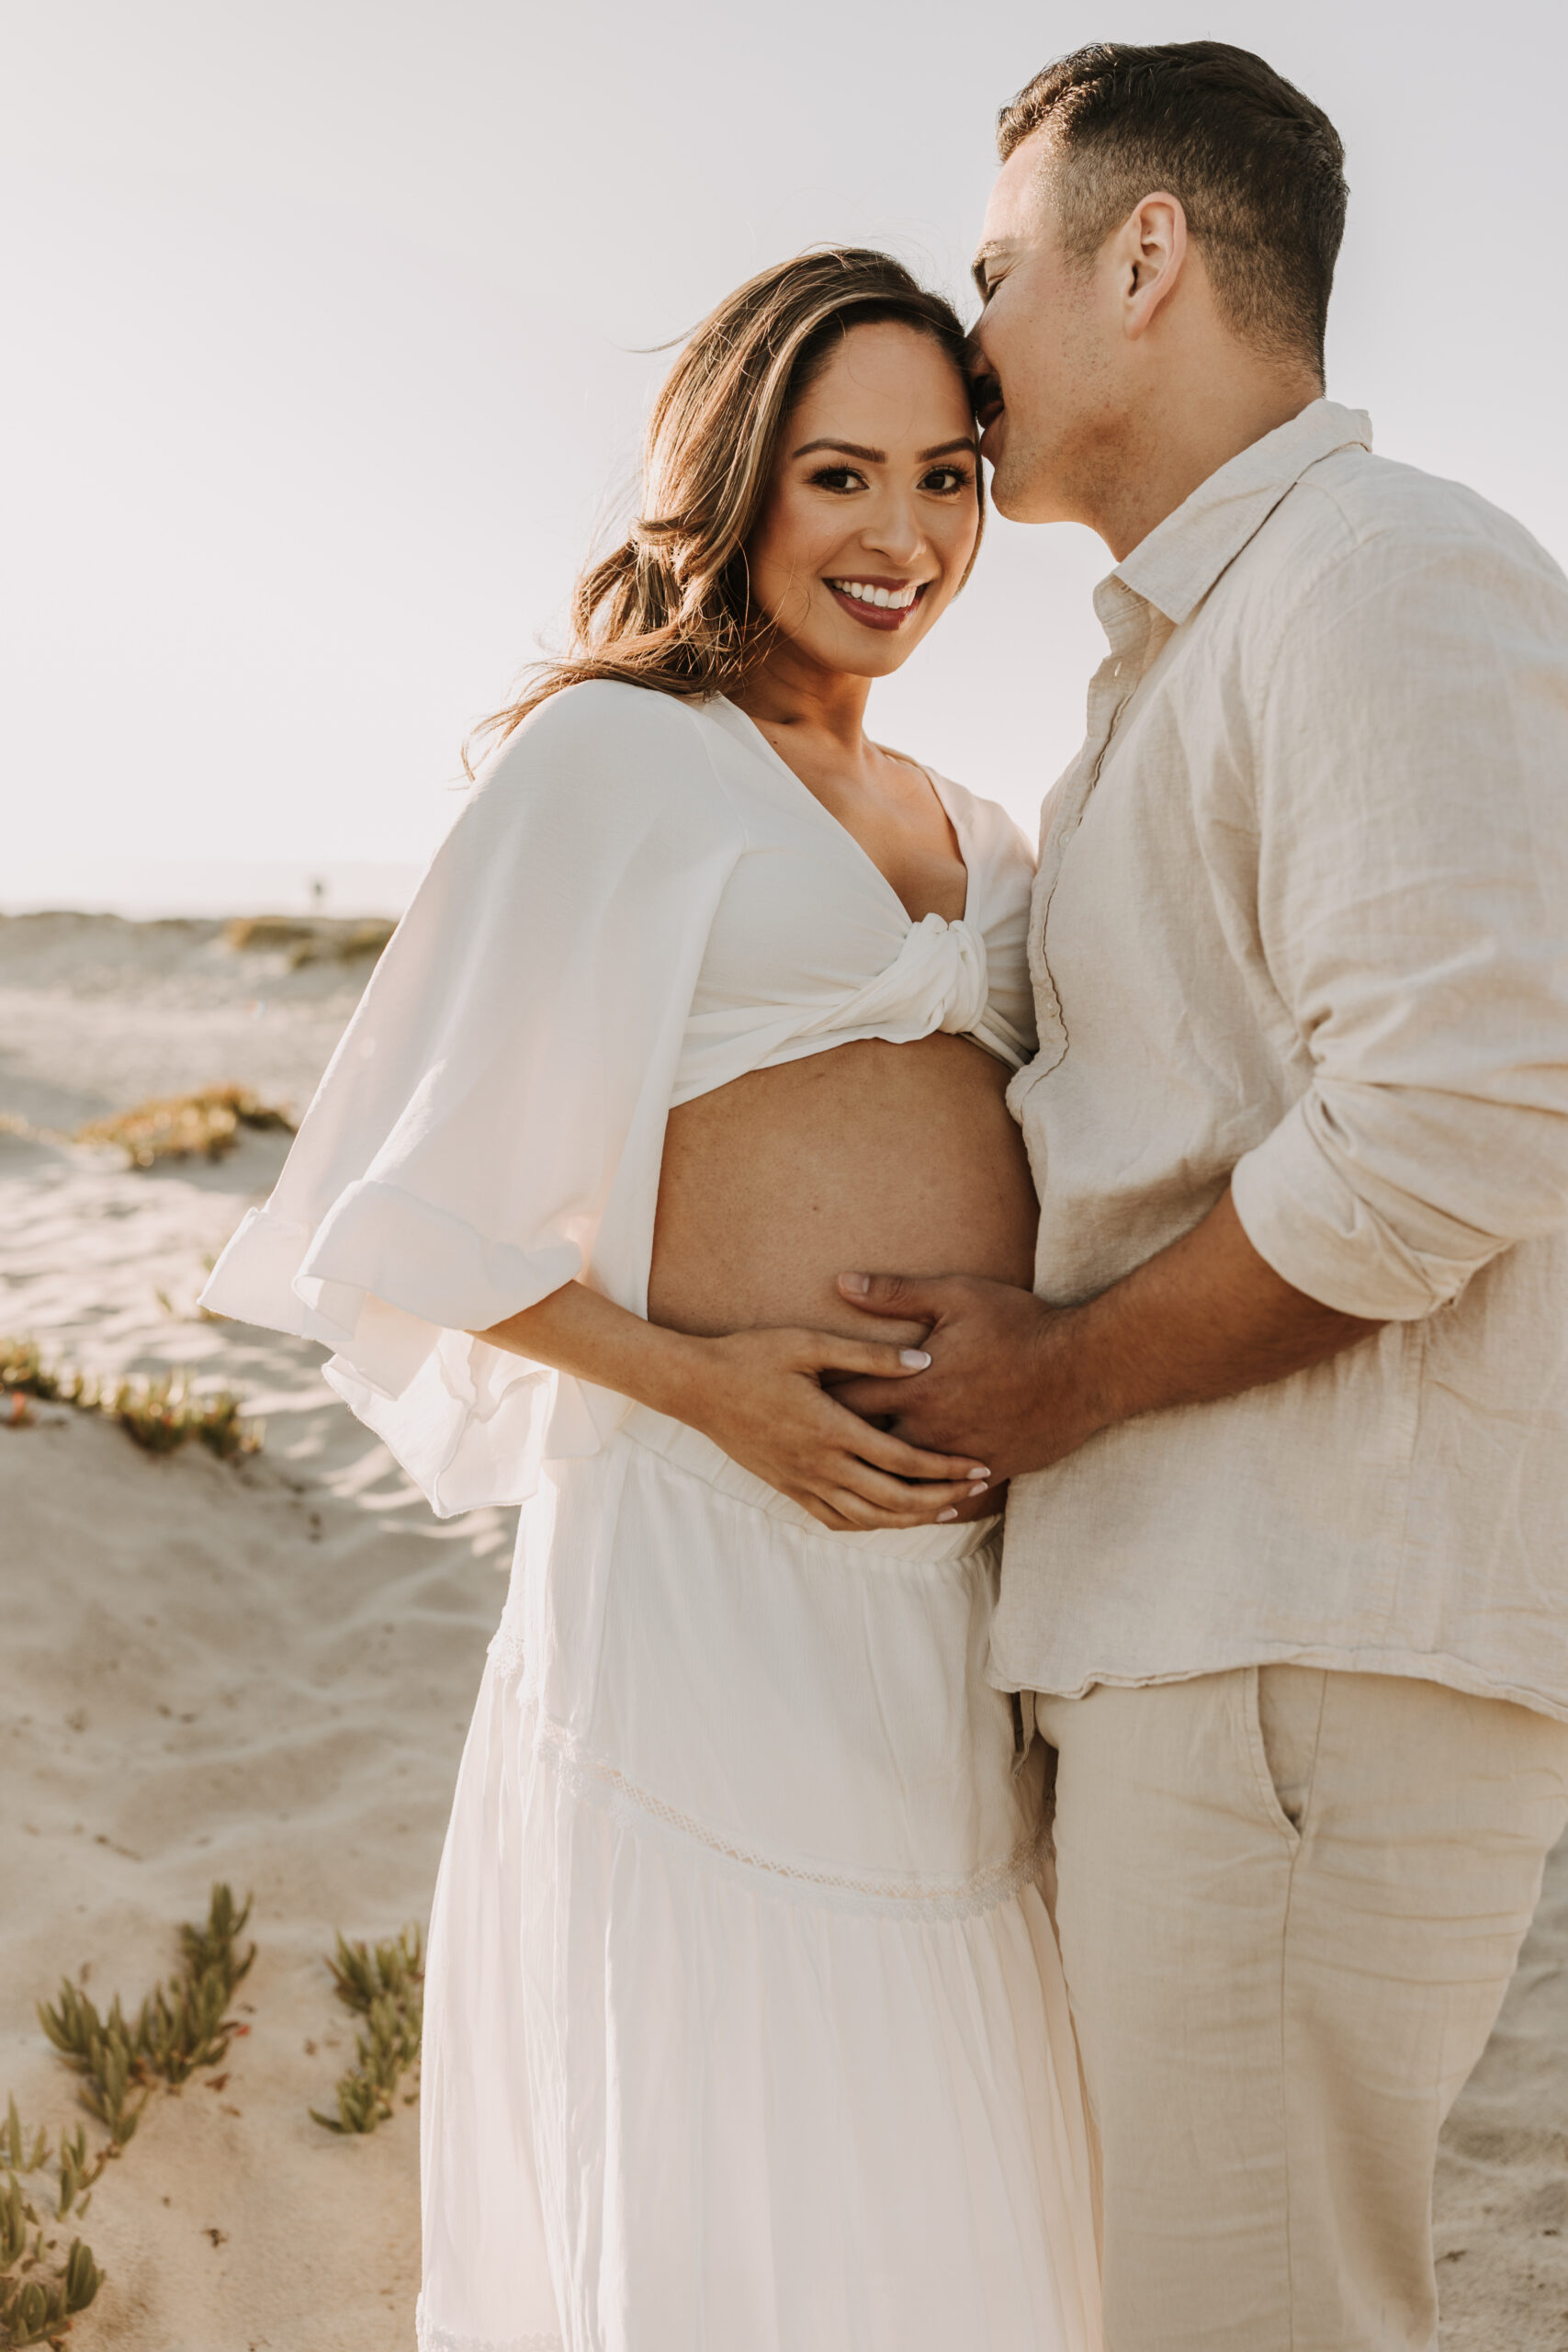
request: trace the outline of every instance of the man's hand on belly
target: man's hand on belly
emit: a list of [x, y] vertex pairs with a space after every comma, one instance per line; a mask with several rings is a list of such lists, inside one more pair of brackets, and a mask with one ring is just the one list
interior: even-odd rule
[[872, 1314], [925, 1323], [931, 1368], [902, 1382], [854, 1378], [835, 1391], [838, 1401], [913, 1445], [974, 1455], [987, 1464], [995, 1483], [1055, 1464], [1100, 1430], [1145, 1411], [1217, 1400], [1310, 1367], [1372, 1336], [1380, 1327], [1314, 1299], [1288, 1283], [1250, 1245], [1227, 1191], [1197, 1227], [1092, 1301], [1055, 1309], [1023, 1289], [969, 1275], [929, 1279], [852, 1273], [838, 1277], [841, 1295]]
[[834, 1388], [837, 1401], [912, 1443], [935, 1446], [934, 1431], [974, 1430], [976, 1440], [942, 1450], [967, 1452], [973, 1445], [998, 1482], [1070, 1453], [1101, 1424], [1065, 1390], [1051, 1342], [1054, 1326], [1070, 1318], [1022, 1288], [975, 1276], [927, 1278], [850, 1274], [839, 1278], [842, 1295], [880, 1317], [897, 1317], [930, 1326], [924, 1344], [932, 1360], [929, 1369], [901, 1382], [853, 1378]]

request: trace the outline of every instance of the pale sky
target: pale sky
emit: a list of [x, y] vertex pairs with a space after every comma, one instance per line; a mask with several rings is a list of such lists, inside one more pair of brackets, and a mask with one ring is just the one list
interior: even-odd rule
[[[887, 246], [973, 311], [966, 272], [993, 171], [995, 111], [1043, 62], [1088, 40], [1225, 39], [1257, 49], [1330, 111], [1347, 142], [1352, 200], [1328, 343], [1330, 395], [1371, 411], [1384, 452], [1474, 484], [1568, 559], [1562, 162], [1568, 15], [1558, 0], [1340, 0], [1032, 6], [1011, 0], [599, 1], [470, 0], [6, 0], [0, 103], [6, 401], [0, 903], [279, 903], [310, 871], [331, 873], [339, 902], [395, 898], [452, 818], [461, 737], [558, 628], [568, 589], [598, 523], [626, 512], [641, 415], [667, 359], [650, 356], [760, 266], [823, 239]], [[874, 729], [1010, 807], [1027, 827], [1081, 732], [1086, 682], [1102, 647], [1089, 594], [1111, 560], [1089, 533], [993, 521], [973, 584], [904, 673], [873, 696]]]

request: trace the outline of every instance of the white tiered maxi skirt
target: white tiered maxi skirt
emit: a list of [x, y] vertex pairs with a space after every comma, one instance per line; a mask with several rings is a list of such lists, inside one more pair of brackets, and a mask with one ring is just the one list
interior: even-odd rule
[[1099, 2352], [1099, 2298], [1086, 2139], [1074, 2043], [1055, 1942], [1040, 1891], [1039, 1757], [1015, 1774], [1012, 1705], [984, 1680], [998, 1566], [997, 1523], [854, 1536], [829, 1534], [694, 1432], [638, 1408], [600, 1454], [556, 1465], [524, 1515], [512, 1588], [464, 1755], [432, 1920], [422, 2099], [425, 2216], [420, 2352]]

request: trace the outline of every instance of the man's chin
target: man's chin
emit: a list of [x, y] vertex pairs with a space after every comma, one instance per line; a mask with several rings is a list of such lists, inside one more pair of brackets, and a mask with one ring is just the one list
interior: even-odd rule
[[1018, 502], [1019, 485], [1013, 481], [1010, 470], [1004, 464], [994, 470], [989, 486], [989, 497], [992, 507], [1005, 518], [1015, 521], [1028, 520]]
[[988, 487], [991, 505], [1006, 519], [1024, 524], [1041, 524], [1062, 519], [1062, 509], [1050, 466], [1042, 458], [1031, 463], [1026, 455], [1013, 453], [1004, 446], [995, 464]]
[[1007, 519], [1021, 523], [1048, 519], [1042, 512], [1043, 486], [1028, 467], [1013, 463], [1004, 451], [993, 472], [989, 486], [990, 502], [998, 513]]

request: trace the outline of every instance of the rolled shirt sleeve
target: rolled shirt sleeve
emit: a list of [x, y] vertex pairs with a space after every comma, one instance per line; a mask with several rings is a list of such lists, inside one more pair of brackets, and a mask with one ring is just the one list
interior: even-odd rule
[[1258, 922], [1267, 968], [1310, 1064], [1310, 1084], [1284, 1118], [1234, 1170], [1233, 1198], [1253, 1246], [1294, 1287], [1344, 1312], [1379, 1320], [1417, 1319], [1454, 1298], [1475, 1272], [1509, 1245], [1568, 1223], [1568, 582], [1537, 547], [1504, 516], [1456, 489], [1463, 514], [1377, 532], [1340, 555], [1295, 609], [1270, 657], [1258, 752]]

